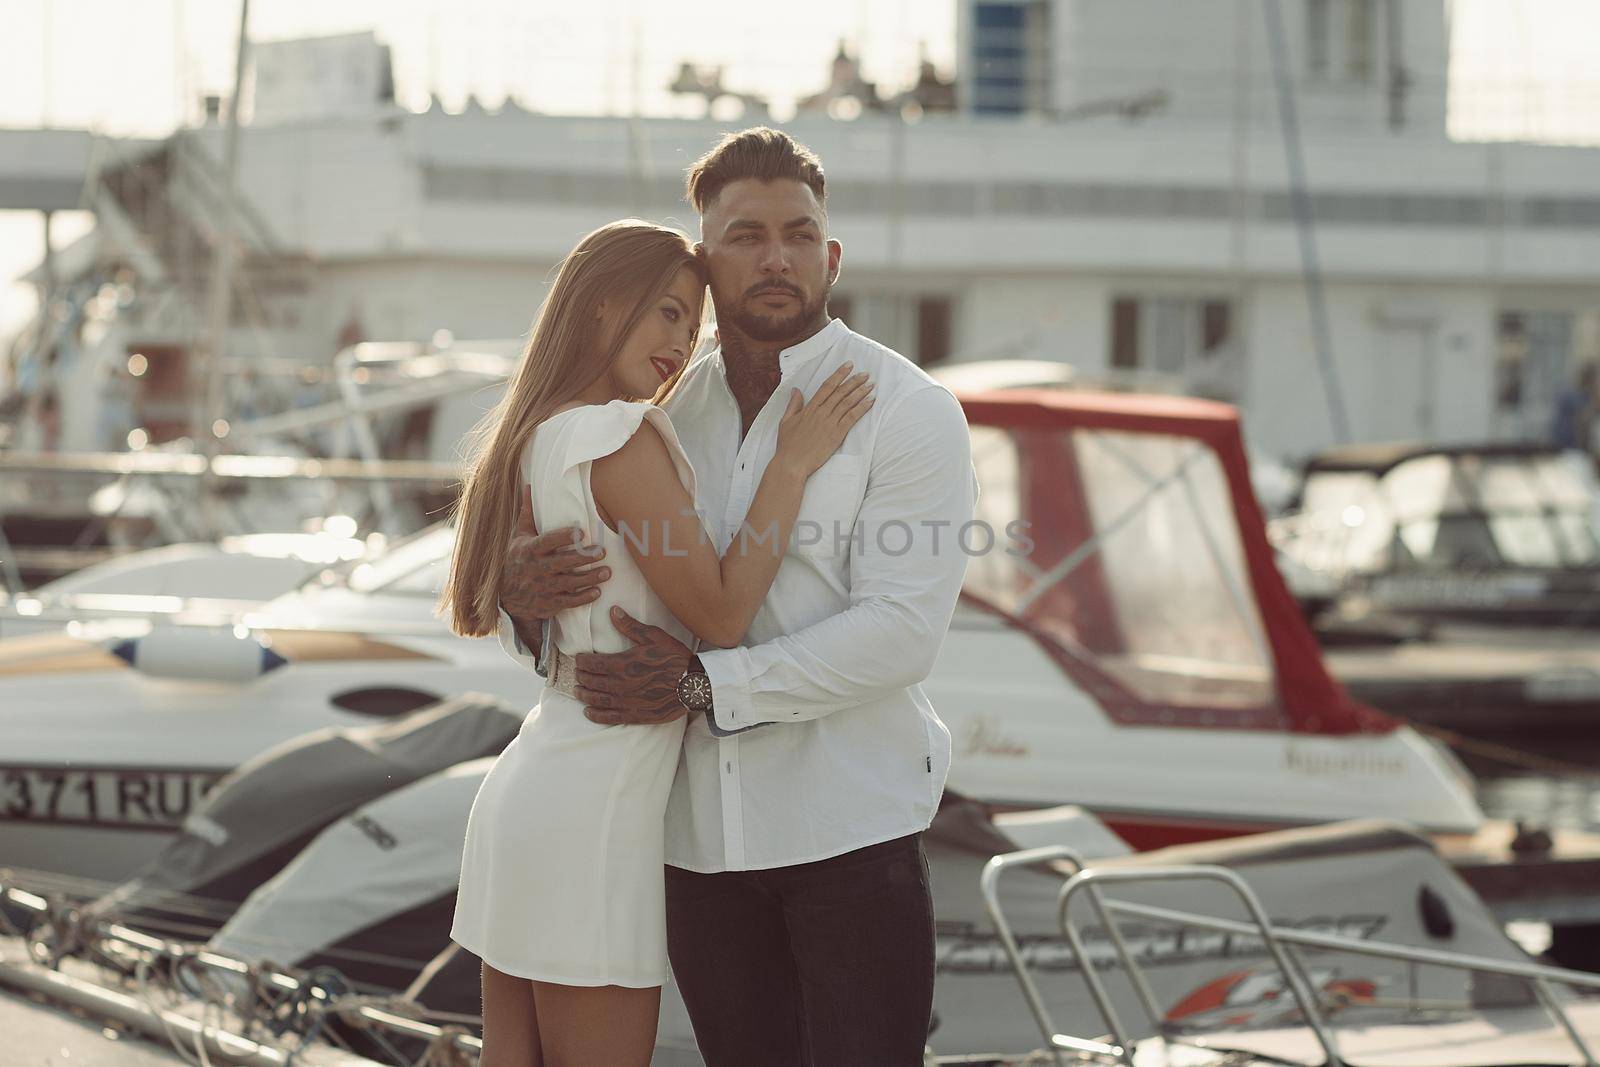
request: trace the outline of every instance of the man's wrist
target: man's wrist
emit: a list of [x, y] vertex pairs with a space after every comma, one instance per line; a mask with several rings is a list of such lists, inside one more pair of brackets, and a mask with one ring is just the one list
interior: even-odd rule
[[[678, 692], [679, 702], [691, 713], [702, 712], [711, 718], [714, 700], [708, 676], [698, 656], [692, 654], [686, 663], [684, 673], [679, 677]], [[687, 684], [692, 678], [693, 684]]]
[[508, 610], [507, 614], [519, 639], [530, 654], [537, 655], [542, 643], [545, 621], [538, 619], [527, 619], [513, 615]]

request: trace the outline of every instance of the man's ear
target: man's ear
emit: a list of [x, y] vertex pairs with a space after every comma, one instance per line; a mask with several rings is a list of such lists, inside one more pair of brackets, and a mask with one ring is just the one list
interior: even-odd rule
[[828, 280], [830, 285], [835, 284], [841, 272], [842, 266], [842, 243], [836, 239], [830, 237], [827, 241], [828, 263]]

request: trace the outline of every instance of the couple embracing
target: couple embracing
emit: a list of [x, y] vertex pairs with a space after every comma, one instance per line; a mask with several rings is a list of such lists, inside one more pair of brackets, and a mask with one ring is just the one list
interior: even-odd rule
[[[949, 764], [949, 736], [922, 691], [953, 613], [967, 560], [948, 531], [969, 522], [976, 496], [967, 426], [957, 401], [910, 362], [831, 318], [826, 306], [843, 250], [828, 234], [825, 179], [817, 157], [781, 132], [759, 127], [726, 137], [688, 171], [688, 199], [700, 215], [702, 241], [641, 221], [616, 222], [586, 236], [563, 263], [503, 401], [486, 422], [466, 480], [444, 606], [457, 633], [499, 636], [508, 652], [547, 678], [541, 702], [484, 779], [470, 816], [452, 938], [483, 958], [484, 1067], [646, 1067], [669, 961], [708, 1067], [894, 1067], [921, 1064], [933, 997], [933, 914], [921, 834], [934, 816]], [[716, 314], [718, 346], [693, 360], [707, 288]], [[886, 523], [914, 532], [884, 547], [876, 533]]]

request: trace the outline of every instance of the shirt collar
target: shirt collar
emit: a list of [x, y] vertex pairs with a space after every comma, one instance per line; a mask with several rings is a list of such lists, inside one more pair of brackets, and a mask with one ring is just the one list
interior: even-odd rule
[[[785, 371], [802, 364], [830, 350], [836, 342], [850, 331], [841, 319], [834, 318], [814, 335], [799, 343], [782, 350], [779, 355], [780, 367]], [[710, 355], [721, 373], [726, 373], [726, 358], [719, 344]]]
[[842, 320], [833, 317], [827, 325], [807, 339], [781, 351], [779, 357], [780, 365], [785, 371], [806, 362], [827, 352], [848, 330]]

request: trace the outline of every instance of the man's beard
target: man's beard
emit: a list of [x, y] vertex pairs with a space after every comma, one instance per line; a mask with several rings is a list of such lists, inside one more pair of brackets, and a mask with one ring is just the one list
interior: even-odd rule
[[[780, 342], [792, 337], [817, 319], [826, 305], [829, 289], [825, 288], [814, 301], [807, 301], [799, 288], [790, 284], [769, 282], [754, 287], [743, 294], [728, 321], [749, 339], [761, 342]], [[795, 297], [801, 306], [794, 313], [781, 316], [771, 315], [756, 310], [750, 305], [763, 293], [772, 291], [785, 292]], [[719, 310], [718, 319], [723, 318]]]

